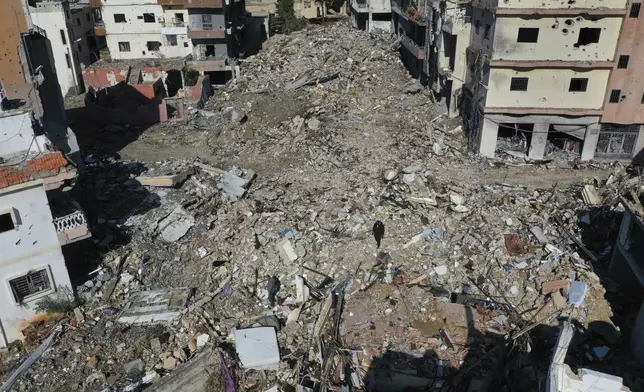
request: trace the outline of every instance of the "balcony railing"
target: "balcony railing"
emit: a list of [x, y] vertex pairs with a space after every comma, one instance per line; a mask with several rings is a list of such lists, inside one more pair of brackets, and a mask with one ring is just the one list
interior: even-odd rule
[[91, 237], [85, 216], [82, 211], [76, 211], [68, 215], [54, 219], [53, 222], [61, 245], [65, 245], [71, 243], [87, 238]]

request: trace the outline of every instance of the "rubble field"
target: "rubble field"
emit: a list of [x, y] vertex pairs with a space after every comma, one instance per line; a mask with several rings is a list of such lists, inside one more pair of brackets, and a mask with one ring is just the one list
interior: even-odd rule
[[[602, 272], [619, 223], [618, 192], [631, 176], [622, 165], [518, 165], [471, 155], [459, 121], [446, 118], [446, 111], [404, 69], [390, 35], [359, 32], [342, 21], [269, 38], [260, 54], [242, 61], [240, 76], [214, 95], [204, 108], [193, 108], [188, 121], [158, 124], [147, 129], [119, 126], [101, 129], [79, 116], [72, 121], [85, 155], [85, 167], [75, 191], [92, 224], [93, 242], [68, 254], [81, 305], [72, 312], [37, 324], [26, 351], [15, 347], [5, 352], [2, 382], [55, 327], [58, 332], [52, 345], [13, 385], [18, 391], [124, 391], [128, 390], [261, 391], [424, 391], [543, 390], [557, 333], [563, 319], [575, 320], [579, 334], [565, 361], [574, 369], [580, 366], [619, 376], [633, 392], [644, 387], [618, 326], [614, 326]], [[584, 184], [596, 187], [602, 202], [591, 208], [582, 191]], [[384, 235], [378, 248], [373, 229], [377, 220], [384, 224]], [[193, 370], [202, 361], [208, 370]], [[178, 389], [182, 377], [192, 380]]]

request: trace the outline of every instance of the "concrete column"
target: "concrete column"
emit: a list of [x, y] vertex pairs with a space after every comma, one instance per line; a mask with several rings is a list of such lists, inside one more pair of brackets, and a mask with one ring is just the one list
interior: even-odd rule
[[581, 156], [582, 161], [593, 160], [598, 141], [601, 125], [597, 123], [587, 126], [585, 134]]
[[368, 22], [367, 29], [367, 32], [371, 32], [372, 30], [373, 18], [373, 14], [371, 9], [369, 5]]
[[483, 124], [480, 137], [479, 154], [488, 157], [493, 158], [495, 154], [496, 143], [498, 134], [498, 124], [494, 122], [487, 117], [484, 117]]
[[535, 123], [533, 129], [530, 145], [528, 153], [528, 158], [538, 160], [540, 160], [544, 158], [547, 142], [548, 133], [550, 124]]
[[455, 94], [451, 94], [450, 99], [450, 104], [448, 108], [448, 117], [451, 118], [455, 118], [459, 115], [458, 106], [456, 100], [457, 100], [457, 96]]
[[[458, 98], [455, 92], [462, 88], [462, 83], [456, 80], [452, 80], [451, 86], [450, 97], [450, 104], [448, 108], [448, 118], [454, 118], [459, 115], [458, 104], [457, 100]], [[432, 83], [434, 82], [432, 79]]]

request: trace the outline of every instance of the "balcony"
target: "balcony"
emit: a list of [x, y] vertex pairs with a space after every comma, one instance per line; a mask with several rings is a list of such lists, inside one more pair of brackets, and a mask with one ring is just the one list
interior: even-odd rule
[[405, 35], [401, 35], [401, 42], [404, 47], [416, 58], [421, 60], [425, 58], [425, 54], [424, 49], [419, 46], [411, 39]]
[[197, 30], [190, 28], [187, 30], [188, 38], [193, 39], [222, 39], [226, 38], [226, 32], [224, 29], [214, 30]]
[[431, 5], [422, 4], [418, 6], [409, 0], [393, 0], [391, 3], [391, 11], [396, 13], [405, 19], [420, 26], [427, 26], [428, 7], [431, 7]]
[[76, 211], [72, 213], [55, 219], [54, 218], [53, 223], [58, 236], [59, 241], [61, 245], [65, 245], [91, 237], [91, 234], [89, 230], [85, 216], [82, 211]]
[[177, 19], [173, 18], [173, 19], [169, 21], [165, 21], [165, 20], [161, 23], [162, 27], [170, 28], [171, 27], [186, 27], [186, 22], [180, 19]]

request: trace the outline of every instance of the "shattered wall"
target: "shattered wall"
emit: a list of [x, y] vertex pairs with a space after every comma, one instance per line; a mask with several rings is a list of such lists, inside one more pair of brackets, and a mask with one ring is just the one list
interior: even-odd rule
[[204, 104], [212, 94], [211, 88], [210, 79], [208, 75], [203, 75], [198, 78], [197, 83], [193, 86], [186, 86], [183, 88], [184, 94], [185, 99], [186, 97], [186, 103], [199, 108], [203, 108]]
[[[622, 17], [603, 17], [562, 16], [558, 17], [546, 17], [525, 19], [517, 17], [497, 17], [494, 32], [494, 46], [493, 59], [511, 60], [568, 61], [612, 61], [615, 56], [617, 41], [622, 22]], [[601, 28], [599, 42], [580, 46], [576, 46], [582, 28]], [[538, 43], [527, 43], [517, 42], [518, 33], [520, 28], [538, 28]], [[485, 30], [485, 24], [481, 30]]]
[[88, 67], [83, 70], [83, 78], [85, 85], [87, 88], [91, 87], [95, 89], [99, 89], [113, 86], [123, 81], [127, 80], [131, 67], [115, 68], [100, 68]]
[[73, 131], [69, 128], [64, 103], [53, 60], [53, 50], [50, 42], [47, 38], [37, 34], [30, 34], [25, 40], [26, 46], [34, 69], [39, 68], [43, 79], [42, 83], [38, 86], [38, 91], [44, 112], [42, 119], [44, 126], [45, 132], [49, 138], [56, 146], [60, 150], [78, 166], [82, 168], [82, 160], [80, 156], [80, 149]]
[[[163, 42], [161, 33], [162, 25], [159, 21], [163, 14], [163, 8], [154, 2], [139, 0], [109, 0], [102, 8], [102, 15], [107, 33], [106, 37], [111, 57], [117, 59], [156, 58], [160, 56], [160, 51], [150, 51], [146, 42]], [[154, 14], [154, 22], [144, 22], [143, 14]], [[116, 22], [115, 18], [116, 14], [124, 14], [126, 22]], [[120, 42], [129, 43], [129, 50], [121, 50]]]
[[148, 83], [135, 85], [131, 86], [135, 89], [144, 97], [151, 100], [160, 100], [164, 98], [166, 94], [165, 86], [162, 79], [158, 78], [154, 83]]
[[85, 112], [87, 117], [100, 124], [115, 124], [148, 125], [166, 121], [168, 117], [166, 103], [161, 101], [164, 95], [165, 90], [161, 80], [154, 84], [132, 86], [123, 82], [115, 86], [97, 91], [90, 89], [85, 97]]
[[161, 79], [164, 81], [167, 76], [167, 72], [160, 68], [156, 67], [142, 67], [141, 72], [142, 80], [144, 83], [155, 82], [159, 79]]

